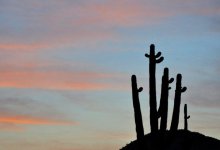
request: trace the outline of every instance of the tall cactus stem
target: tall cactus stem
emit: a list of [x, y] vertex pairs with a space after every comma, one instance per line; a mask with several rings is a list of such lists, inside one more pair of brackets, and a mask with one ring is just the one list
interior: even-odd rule
[[139, 91], [140, 93], [143, 89], [142, 87], [138, 88], [137, 87], [137, 83], [135, 74], [134, 76], [133, 74], [131, 78], [132, 86], [132, 93], [133, 101], [134, 113], [136, 128], [137, 140], [139, 140], [143, 138], [144, 136], [144, 131], [142, 117], [140, 105], [139, 98]]
[[161, 116], [160, 129], [162, 131], [166, 131], [167, 127], [167, 123], [168, 109], [168, 104], [169, 88], [170, 90], [169, 84], [173, 82], [174, 79], [173, 78], [169, 79], [169, 70], [168, 68], [164, 68], [164, 72], [162, 77], [161, 94], [160, 102], [160, 106], [158, 112], [160, 118]]
[[150, 46], [150, 54], [145, 54], [145, 56], [149, 58], [149, 82], [150, 86], [149, 91], [150, 98], [149, 102], [150, 106], [150, 120], [151, 132], [155, 132], [158, 131], [158, 118], [157, 109], [156, 92], [156, 79], [155, 75], [156, 71], [156, 65], [157, 63], [161, 63], [163, 61], [163, 57], [161, 57], [161, 52], [158, 52], [155, 56], [155, 47], [152, 43]]
[[170, 130], [172, 131], [176, 131], [178, 129], [179, 119], [180, 106], [181, 102], [181, 93], [185, 92], [188, 89], [185, 87], [182, 88], [181, 83], [182, 79], [182, 75], [181, 74], [177, 74], [176, 81], [176, 87], [174, 101], [174, 106], [172, 120]]

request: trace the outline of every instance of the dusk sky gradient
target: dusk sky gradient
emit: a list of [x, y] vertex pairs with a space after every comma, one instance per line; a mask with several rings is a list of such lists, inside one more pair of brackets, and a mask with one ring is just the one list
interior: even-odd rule
[[[136, 138], [130, 80], [132, 74], [136, 74], [138, 86], [143, 86], [144, 90], [140, 95], [140, 99], [144, 124], [145, 134], [150, 132], [149, 122], [148, 69], [148, 59], [143, 55], [149, 52], [149, 45], [154, 43], [157, 51], [161, 51], [165, 59], [162, 64], [157, 65], [157, 98], [159, 101], [161, 78], [164, 67], [170, 67], [170, 76], [175, 77], [177, 73], [182, 73], [183, 77], [182, 85], [188, 88], [187, 92], [182, 95], [182, 102], [179, 128], [183, 128], [183, 104], [188, 103], [188, 113], [191, 117], [189, 121], [189, 129], [215, 138], [220, 139], [220, 33], [220, 0], [106, 0], [0, 0], [0, 150], [114, 150], [126, 145]], [[172, 89], [169, 98], [169, 126], [173, 108], [173, 100], [175, 84], [171, 84]]]

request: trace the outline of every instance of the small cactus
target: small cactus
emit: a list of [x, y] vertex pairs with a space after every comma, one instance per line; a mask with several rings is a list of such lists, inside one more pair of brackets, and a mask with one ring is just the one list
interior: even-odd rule
[[180, 106], [181, 102], [181, 93], [185, 92], [187, 88], [186, 87], [182, 87], [181, 83], [182, 77], [182, 75], [181, 74], [177, 74], [176, 81], [176, 89], [175, 91], [174, 106], [172, 120], [170, 130], [175, 131], [178, 129], [179, 119]]
[[164, 68], [164, 72], [162, 78], [161, 92], [160, 105], [158, 112], [159, 117], [161, 117], [160, 130], [162, 131], [166, 131], [167, 127], [167, 123], [168, 109], [168, 103], [169, 89], [171, 89], [171, 87], [169, 87], [169, 84], [173, 82], [174, 80], [173, 78], [169, 79], [169, 70], [168, 68]]
[[131, 78], [132, 86], [132, 93], [133, 101], [134, 113], [136, 128], [137, 138], [138, 140], [143, 138], [144, 136], [144, 130], [143, 126], [142, 117], [140, 106], [139, 97], [139, 91], [140, 93], [143, 89], [142, 87], [138, 88], [137, 87], [137, 83], [135, 74], [134, 76], [133, 74]]
[[187, 110], [187, 104], [185, 104], [184, 107], [184, 130], [188, 130], [188, 122], [187, 121], [190, 117], [189, 115], [188, 117]]
[[157, 52], [159, 53], [155, 54], [155, 47], [152, 43], [150, 46], [150, 54], [145, 54], [146, 57], [149, 58], [149, 82], [150, 86], [149, 90], [150, 98], [149, 102], [150, 106], [150, 120], [151, 132], [155, 132], [158, 131], [158, 118], [157, 109], [156, 92], [156, 80], [155, 76], [156, 70], [156, 64], [162, 62], [164, 58], [161, 56], [161, 52]]

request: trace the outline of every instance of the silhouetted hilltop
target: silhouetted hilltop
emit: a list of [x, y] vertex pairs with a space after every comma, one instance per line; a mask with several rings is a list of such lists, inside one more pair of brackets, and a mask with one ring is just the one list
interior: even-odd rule
[[122, 148], [120, 149], [123, 150], [219, 150], [220, 148], [220, 140], [215, 139], [201, 134], [196, 132], [192, 132], [187, 130], [179, 130], [175, 132], [168, 131], [162, 132], [150, 133], [146, 135], [141, 140], [139, 145], [136, 139], [135, 141], [134, 141]]

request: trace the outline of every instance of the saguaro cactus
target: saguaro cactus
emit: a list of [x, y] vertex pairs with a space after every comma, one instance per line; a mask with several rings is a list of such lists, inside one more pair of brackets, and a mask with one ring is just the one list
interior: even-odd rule
[[187, 115], [187, 104], [185, 104], [184, 107], [184, 130], [188, 130], [188, 123], [187, 120], [191, 117]]
[[156, 80], [155, 76], [156, 70], [156, 64], [162, 62], [164, 58], [162, 57], [161, 56], [161, 52], [158, 52], [155, 56], [155, 47], [152, 43], [152, 45], [150, 45], [150, 54], [145, 54], [145, 56], [149, 58], [149, 82], [150, 86], [149, 91], [150, 98], [149, 102], [150, 106], [150, 120], [151, 132], [159, 131], [158, 130], [158, 117], [157, 110], [156, 93]]
[[134, 112], [135, 120], [136, 128], [137, 138], [138, 140], [144, 137], [144, 130], [143, 126], [142, 117], [140, 106], [139, 97], [139, 91], [140, 93], [143, 89], [142, 87], [138, 88], [137, 87], [137, 83], [135, 74], [134, 76], [133, 74], [131, 78], [132, 86], [132, 92], [133, 102]]
[[160, 129], [161, 131], [165, 131], [167, 128], [167, 121], [168, 107], [168, 103], [169, 89], [171, 89], [171, 87], [169, 87], [169, 84], [173, 82], [174, 80], [173, 78], [169, 79], [169, 70], [168, 68], [164, 68], [164, 72], [162, 77], [161, 94], [160, 102], [160, 106], [158, 111], [159, 117], [161, 117]]
[[176, 81], [176, 89], [175, 91], [174, 106], [172, 119], [171, 126], [170, 130], [174, 131], [178, 129], [179, 119], [180, 106], [181, 102], [181, 93], [185, 92], [187, 88], [186, 87], [182, 87], [181, 84], [182, 76], [181, 74], [177, 74]]

